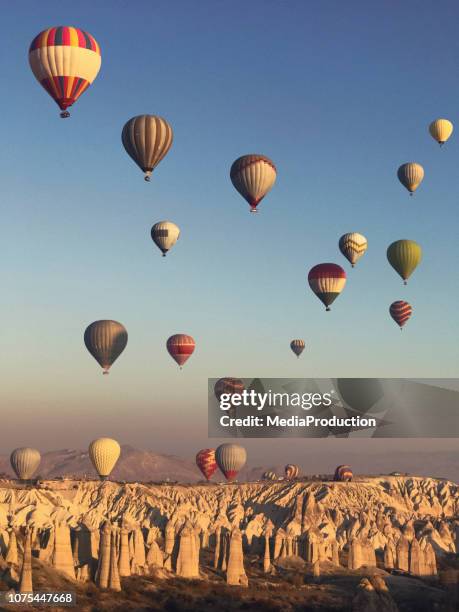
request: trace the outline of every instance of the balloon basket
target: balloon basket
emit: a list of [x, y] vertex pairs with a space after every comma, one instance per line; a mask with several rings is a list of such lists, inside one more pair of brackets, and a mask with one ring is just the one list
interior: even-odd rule
[[63, 119], [68, 118], [70, 117], [70, 113], [67, 111], [63, 111], [60, 113], [60, 117]]

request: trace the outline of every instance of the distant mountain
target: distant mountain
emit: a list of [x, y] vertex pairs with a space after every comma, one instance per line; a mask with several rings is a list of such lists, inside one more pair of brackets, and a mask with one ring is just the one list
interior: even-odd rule
[[[443, 478], [457, 481], [459, 470], [459, 455], [454, 452], [428, 452], [422, 453], [399, 452], [387, 454], [358, 454], [346, 453], [344, 457], [331, 454], [325, 463], [323, 455], [316, 456], [312, 455], [306, 456], [304, 464], [300, 465], [302, 475], [331, 473], [336, 465], [343, 462], [351, 464], [355, 474], [386, 474], [394, 471], [405, 472], [416, 475]], [[113, 479], [119, 480], [148, 482], [168, 480], [186, 483], [196, 482], [203, 479], [193, 460], [136, 449], [127, 445], [122, 447], [121, 456], [112, 474]], [[65, 449], [43, 453], [39, 473], [43, 478], [51, 478], [61, 476], [91, 476], [95, 474], [87, 451]], [[252, 481], [260, 479], [264, 471], [272, 470], [279, 476], [283, 476], [285, 466], [267, 464], [263, 466], [247, 466], [239, 475], [239, 481]], [[0, 472], [13, 475], [7, 455], [0, 455]], [[218, 481], [225, 480], [218, 470], [211, 480]]]

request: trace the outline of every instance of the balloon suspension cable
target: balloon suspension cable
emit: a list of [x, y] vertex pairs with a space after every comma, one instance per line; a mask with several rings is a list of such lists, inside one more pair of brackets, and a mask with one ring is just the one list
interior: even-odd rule
[[63, 119], [68, 118], [70, 117], [70, 113], [67, 111], [63, 111], [60, 113], [60, 117]]

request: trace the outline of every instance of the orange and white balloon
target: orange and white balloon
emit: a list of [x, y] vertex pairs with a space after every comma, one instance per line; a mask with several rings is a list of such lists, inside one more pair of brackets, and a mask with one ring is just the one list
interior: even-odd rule
[[407, 302], [402, 300], [394, 301], [390, 306], [389, 310], [391, 318], [398, 324], [401, 330], [403, 327], [411, 317], [413, 310], [411, 305]]

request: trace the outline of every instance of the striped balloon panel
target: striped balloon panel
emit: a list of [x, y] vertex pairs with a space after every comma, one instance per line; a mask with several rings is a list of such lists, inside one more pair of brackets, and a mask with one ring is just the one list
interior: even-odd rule
[[171, 147], [173, 140], [173, 130], [169, 123], [164, 119], [160, 117], [152, 115], [142, 115], [131, 118], [125, 125], [122, 132], [122, 142], [125, 149], [128, 154], [134, 161], [148, 176], [153, 170], [165, 156]]
[[195, 341], [191, 336], [184, 334], [177, 334], [170, 337], [167, 341], [167, 349], [172, 358], [181, 366], [186, 362], [195, 350]]
[[18, 478], [22, 480], [28, 480], [32, 478], [38, 468], [41, 461], [41, 456], [38, 450], [31, 448], [24, 447], [22, 448], [17, 448], [11, 453], [10, 460], [11, 465]]
[[217, 464], [215, 458], [215, 449], [203, 449], [197, 453], [196, 458], [196, 464], [208, 481], [217, 469]]
[[337, 467], [335, 472], [334, 479], [336, 481], [348, 481], [352, 480], [353, 476], [353, 475], [352, 471], [350, 467], [346, 465], [342, 465]]
[[390, 264], [405, 281], [409, 278], [422, 259], [422, 250], [420, 245], [411, 240], [397, 240], [388, 247], [387, 253], [387, 257]]
[[106, 477], [110, 474], [119, 458], [121, 450], [119, 443], [115, 440], [108, 438], [100, 438], [91, 442], [89, 448], [89, 455], [94, 467], [99, 475], [99, 476]]
[[29, 56], [29, 62], [35, 77], [56, 102], [63, 111], [73, 104], [86, 90], [98, 74], [101, 64], [100, 48], [92, 36], [75, 28], [51, 28], [37, 36], [30, 47]]
[[40, 48], [52, 46], [71, 46], [88, 49], [101, 56], [100, 48], [97, 42], [92, 35], [78, 28], [67, 26], [50, 27], [43, 31], [35, 37], [30, 46], [29, 51], [30, 52]]
[[285, 466], [285, 475], [288, 480], [294, 479], [298, 477], [299, 473], [299, 467], [293, 464], [289, 464]]
[[161, 221], [152, 226], [151, 233], [152, 240], [164, 254], [172, 248], [179, 238], [180, 234], [180, 230], [177, 225], [169, 221]]
[[292, 351], [298, 356], [302, 353], [305, 347], [305, 341], [300, 339], [296, 339], [291, 341], [290, 346]]
[[407, 163], [399, 167], [397, 175], [401, 183], [412, 193], [418, 188], [424, 177], [424, 171], [423, 167], [419, 164], [412, 162]]
[[216, 460], [219, 467], [227, 480], [231, 480], [235, 478], [246, 462], [247, 456], [245, 448], [244, 447], [234, 444], [229, 443], [220, 445], [216, 450]]
[[247, 201], [252, 208], [256, 207], [274, 185], [276, 178], [276, 169], [274, 164], [268, 157], [261, 155], [251, 154], [239, 158], [232, 164], [230, 172], [230, 177], [233, 184], [237, 190]]
[[339, 249], [353, 266], [367, 250], [367, 241], [365, 237], [358, 233], [347, 233], [342, 236], [339, 241]]
[[108, 371], [111, 366], [123, 351], [127, 345], [128, 335], [124, 326], [117, 321], [109, 320], [100, 320], [90, 324], [85, 331], [84, 340], [87, 349], [105, 371]]
[[389, 309], [390, 314], [393, 319], [400, 327], [404, 326], [411, 316], [413, 310], [411, 306], [408, 302], [401, 300], [393, 302]]
[[429, 129], [430, 133], [435, 140], [441, 144], [447, 141], [450, 137], [453, 131], [453, 124], [449, 120], [445, 119], [437, 119], [430, 124]]

